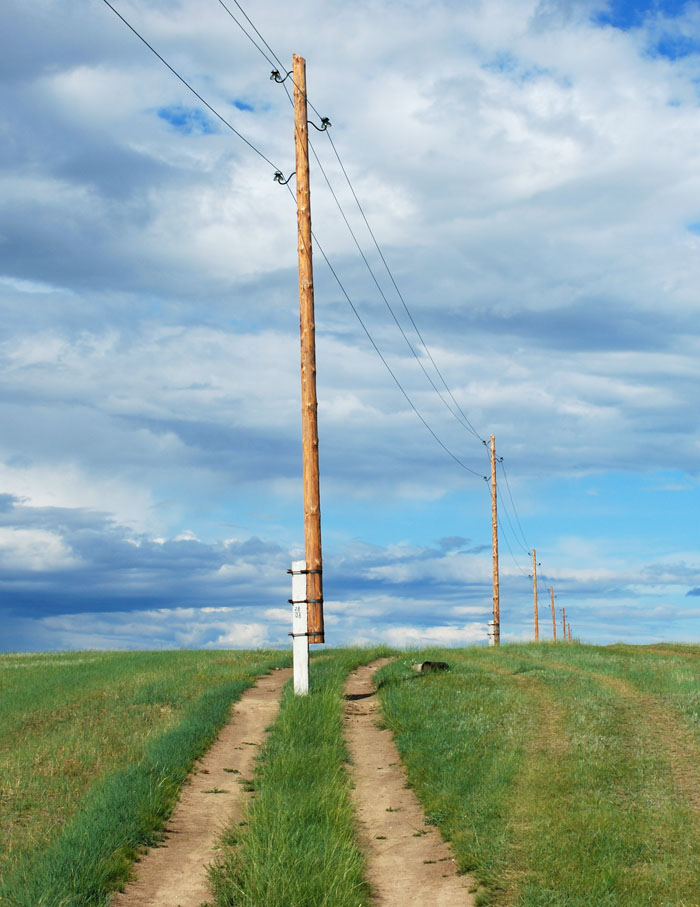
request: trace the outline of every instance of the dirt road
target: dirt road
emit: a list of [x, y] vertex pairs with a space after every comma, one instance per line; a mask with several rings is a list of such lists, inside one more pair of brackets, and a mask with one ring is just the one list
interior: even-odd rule
[[353, 794], [368, 864], [368, 877], [378, 907], [415, 907], [433, 904], [443, 907], [471, 907], [475, 902], [469, 888], [474, 887], [471, 877], [457, 875], [455, 861], [436, 828], [425, 825], [423, 811], [413, 791], [406, 787], [406, 777], [390, 732], [377, 727], [379, 705], [374, 692], [373, 675], [388, 660], [382, 660], [351, 672], [346, 687], [346, 736], [352, 760], [351, 773], [355, 783]]
[[291, 669], [282, 669], [262, 677], [255, 686], [247, 691], [233, 708], [232, 717], [184, 787], [181, 797], [166, 828], [167, 837], [163, 846], [150, 850], [135, 867], [135, 880], [129, 884], [123, 893], [115, 895], [111, 907], [198, 907], [211, 897], [207, 880], [207, 867], [215, 858], [214, 846], [224, 826], [240, 819], [245, 796], [239, 779], [252, 777], [255, 757], [264, 738], [266, 729], [274, 720], [278, 711], [281, 688], [291, 675]]

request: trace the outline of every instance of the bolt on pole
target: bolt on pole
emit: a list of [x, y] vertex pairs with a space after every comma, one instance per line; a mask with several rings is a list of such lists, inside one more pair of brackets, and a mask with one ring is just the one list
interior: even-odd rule
[[304, 58], [294, 54], [293, 61], [297, 214], [298, 230], [299, 288], [300, 318], [303, 476], [306, 580], [309, 643], [324, 643], [320, 492], [318, 446], [314, 299], [308, 144], [308, 122], [306, 88], [306, 64]]
[[492, 550], [493, 572], [493, 630], [492, 643], [496, 646], [500, 645], [500, 600], [499, 577], [498, 546], [497, 488], [496, 469], [495, 436], [491, 434], [490, 439], [491, 480], [492, 514]]

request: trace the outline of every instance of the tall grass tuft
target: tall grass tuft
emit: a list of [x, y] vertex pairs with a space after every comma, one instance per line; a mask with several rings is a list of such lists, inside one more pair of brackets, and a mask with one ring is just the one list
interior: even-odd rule
[[363, 875], [364, 861], [355, 839], [355, 824], [346, 765], [348, 756], [343, 737], [343, 684], [349, 670], [389, 653], [385, 650], [335, 650], [311, 662], [311, 693], [305, 697], [294, 697], [290, 684], [286, 687], [279, 716], [261, 753], [254, 780], [255, 794], [247, 809], [247, 825], [230, 828], [222, 844], [221, 856], [211, 875], [217, 907], [362, 907], [369, 904], [369, 892]]

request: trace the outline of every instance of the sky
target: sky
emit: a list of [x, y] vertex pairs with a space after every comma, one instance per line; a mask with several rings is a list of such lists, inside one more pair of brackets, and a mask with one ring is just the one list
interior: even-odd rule
[[[494, 434], [499, 462], [501, 639], [533, 638], [532, 550], [538, 565], [541, 640], [551, 638], [550, 587], [579, 639], [597, 644], [700, 640], [700, 258], [700, 5], [696, 0], [640, 3], [596, 0], [297, 0], [247, 0], [242, 6], [286, 71], [294, 52], [306, 57], [308, 94], [317, 114], [331, 119], [331, 138], [313, 129], [312, 181], [326, 644], [388, 643], [400, 647], [485, 644], [492, 605], [490, 466], [485, 441]], [[296, 223], [295, 201], [272, 177], [294, 171], [293, 119], [285, 87], [270, 79], [271, 65], [217, 0], [112, 0], [116, 9], [244, 140], [198, 100], [101, 0], [5, 0], [0, 11], [0, 651], [289, 646], [291, 561], [303, 557]], [[325, 174], [365, 256], [364, 261], [327, 185]], [[233, 0], [230, 11], [250, 28]]]

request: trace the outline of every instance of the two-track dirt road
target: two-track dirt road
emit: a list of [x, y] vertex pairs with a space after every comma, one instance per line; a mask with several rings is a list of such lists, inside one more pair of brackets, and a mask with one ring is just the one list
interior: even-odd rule
[[[373, 676], [386, 659], [353, 671], [346, 682], [346, 737], [352, 760], [351, 767], [360, 838], [367, 856], [368, 875], [377, 907], [437, 904], [441, 907], [471, 907], [470, 878], [457, 875], [454, 859], [436, 829], [425, 825], [423, 810], [407, 784], [391, 734], [377, 726], [379, 706], [374, 691]], [[148, 852], [135, 867], [135, 880], [112, 899], [112, 907], [197, 907], [211, 899], [206, 868], [214, 861], [216, 840], [227, 824], [240, 820], [246, 796], [238, 779], [251, 777], [258, 749], [265, 737], [265, 731], [277, 714], [282, 686], [290, 676], [289, 668], [265, 676], [236, 703], [230, 720], [183, 789], [182, 796], [166, 828], [164, 844]]]

